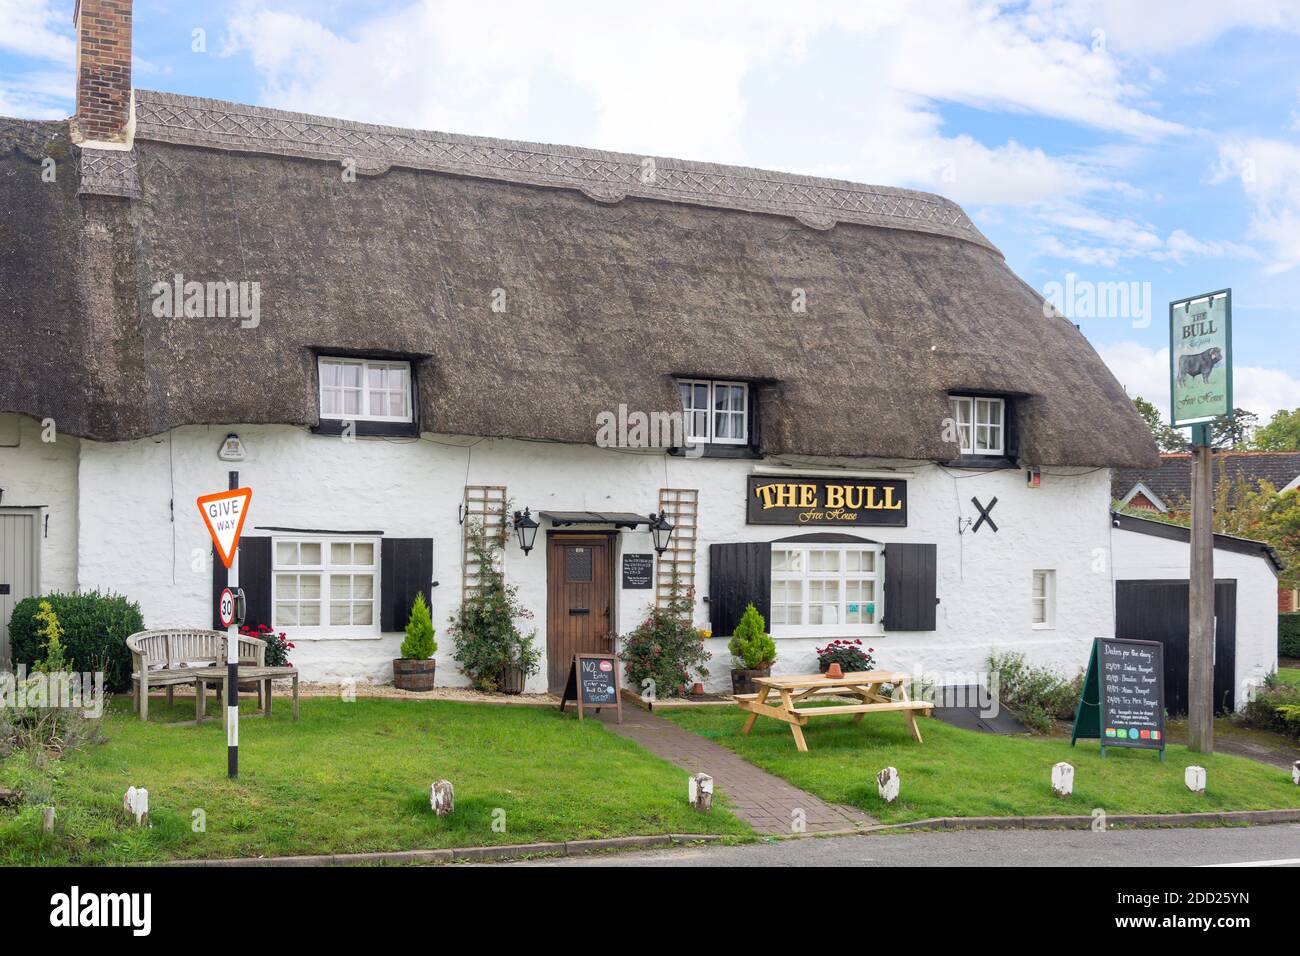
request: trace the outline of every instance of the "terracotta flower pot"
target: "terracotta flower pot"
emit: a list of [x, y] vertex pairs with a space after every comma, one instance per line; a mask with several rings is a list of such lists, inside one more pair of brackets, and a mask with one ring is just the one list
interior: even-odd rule
[[705, 692], [704, 685], [700, 682], [695, 682], [691, 689], [691, 694], [694, 696], [703, 696]]
[[834, 679], [843, 678], [843, 672], [841, 666], [838, 662], [832, 662], [829, 665], [825, 673], [828, 678]]

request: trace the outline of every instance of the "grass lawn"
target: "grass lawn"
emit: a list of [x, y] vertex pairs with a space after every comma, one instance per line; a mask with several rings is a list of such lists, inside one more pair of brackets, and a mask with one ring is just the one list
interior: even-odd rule
[[1280, 668], [1277, 672], [1278, 677], [1282, 682], [1293, 686], [1300, 687], [1300, 668]]
[[[548, 708], [392, 700], [303, 699], [299, 724], [278, 700], [275, 717], [240, 721], [240, 778], [227, 780], [225, 734], [218, 720], [199, 727], [167, 727], [163, 721], [193, 718], [193, 698], [179, 698], [174, 706], [152, 701], [148, 725], [131, 716], [128, 700], [114, 701], [104, 723], [106, 744], [86, 747], [55, 763], [52, 799], [58, 817], [55, 834], [42, 838], [39, 807], [0, 811], [0, 865], [43, 863], [106, 864], [186, 858], [215, 858], [434, 848], [682, 832], [749, 834], [748, 828], [720, 806], [705, 817], [688, 808], [685, 773], [592, 722]], [[129, 784], [149, 789], [151, 828], [139, 829], [125, 824], [121, 797]], [[32, 791], [33, 773], [27, 756], [16, 753], [0, 764], [0, 784]], [[454, 782], [456, 809], [449, 817], [436, 818], [429, 806], [430, 784], [441, 777]], [[193, 811], [206, 813], [206, 832], [192, 832]], [[495, 808], [504, 809], [505, 832], [493, 831]]]
[[[1154, 752], [1111, 748], [1102, 760], [1096, 740], [1071, 748], [1068, 739], [986, 735], [955, 728], [932, 719], [919, 720], [925, 744], [915, 744], [899, 714], [870, 714], [855, 726], [850, 715], [821, 718], [804, 727], [810, 752], [798, 753], [787, 725], [760, 717], [748, 738], [739, 732], [746, 716], [737, 709], [697, 709], [666, 712], [668, 719], [731, 749], [744, 758], [831, 802], [854, 805], [884, 822], [901, 822], [943, 816], [1086, 814], [1099, 807], [1113, 814], [1287, 808], [1300, 808], [1300, 788], [1293, 786], [1288, 772], [1224, 754], [1192, 755], [1182, 746], [1170, 746], [1163, 765]], [[1051, 766], [1063, 759], [1077, 768], [1072, 799], [1057, 799], [1050, 789]], [[879, 799], [874, 775], [888, 765], [899, 769], [902, 796], [892, 807]], [[1198, 764], [1207, 768], [1208, 788], [1204, 796], [1192, 795], [1183, 783], [1185, 766]]]

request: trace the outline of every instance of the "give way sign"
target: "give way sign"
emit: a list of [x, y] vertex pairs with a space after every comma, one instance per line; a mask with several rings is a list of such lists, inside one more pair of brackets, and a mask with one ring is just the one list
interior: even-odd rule
[[197, 505], [220, 558], [228, 570], [232, 565], [252, 494], [252, 489], [246, 487], [202, 496], [197, 499]]

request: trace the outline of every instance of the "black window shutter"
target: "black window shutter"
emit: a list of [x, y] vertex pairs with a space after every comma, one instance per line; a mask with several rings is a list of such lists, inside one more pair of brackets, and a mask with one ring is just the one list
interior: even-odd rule
[[883, 623], [885, 631], [931, 631], [936, 629], [937, 579], [937, 548], [936, 544], [890, 543], [885, 548], [884, 618]]
[[431, 601], [432, 555], [432, 538], [383, 538], [381, 544], [381, 630], [385, 632], [400, 631], [406, 627], [411, 606], [417, 593], [424, 592], [427, 601]]
[[272, 538], [268, 536], [258, 537], [242, 537], [238, 546], [239, 562], [239, 586], [244, 590], [247, 607], [245, 624], [254, 628], [261, 624], [273, 627], [272, 602]]
[[753, 603], [766, 622], [770, 615], [771, 567], [771, 547], [770, 542], [710, 544], [709, 605], [711, 628], [717, 637], [731, 637], [748, 604]]

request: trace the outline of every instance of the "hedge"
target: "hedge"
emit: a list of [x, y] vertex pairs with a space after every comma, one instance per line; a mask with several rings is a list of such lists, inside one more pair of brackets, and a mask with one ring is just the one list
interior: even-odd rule
[[105, 688], [114, 692], [130, 690], [131, 657], [124, 640], [130, 635], [144, 629], [140, 606], [122, 596], [92, 591], [78, 594], [55, 593], [24, 599], [15, 606], [10, 621], [11, 654], [14, 665], [24, 664], [29, 668], [45, 656], [35, 617], [41, 601], [49, 601], [64, 630], [65, 655], [71, 667], [78, 672], [105, 671]]
[[1300, 658], [1300, 612], [1279, 613], [1279, 625], [1278, 629], [1279, 643], [1279, 657]]

